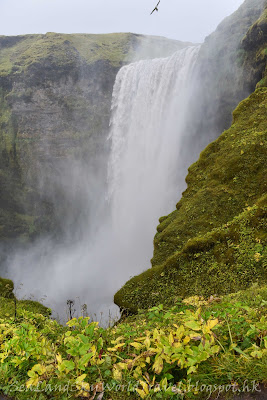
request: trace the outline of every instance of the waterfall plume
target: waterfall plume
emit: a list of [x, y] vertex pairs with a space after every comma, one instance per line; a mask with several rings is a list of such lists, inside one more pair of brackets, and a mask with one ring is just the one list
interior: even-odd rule
[[186, 168], [182, 154], [183, 139], [187, 134], [187, 124], [190, 98], [192, 94], [192, 74], [200, 46], [192, 46], [174, 53], [171, 57], [137, 62], [121, 68], [117, 76], [113, 91], [111, 126], [110, 132], [111, 148], [108, 175], [108, 193], [111, 203], [111, 212], [113, 233], [116, 238], [116, 245], [120, 248], [121, 254], [125, 255], [124, 268], [134, 273], [146, 268], [149, 264], [149, 259], [152, 255], [153, 241], [157, 223], [159, 217], [173, 210], [179, 194], [185, 186], [184, 180]]

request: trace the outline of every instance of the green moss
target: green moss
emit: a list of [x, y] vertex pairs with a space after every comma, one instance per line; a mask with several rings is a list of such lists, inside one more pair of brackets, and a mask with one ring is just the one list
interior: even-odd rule
[[4, 279], [0, 277], [0, 297], [9, 298], [13, 298], [14, 296], [13, 292], [14, 286], [13, 282], [12, 281], [8, 279]]
[[190, 167], [187, 179], [188, 187], [173, 213], [161, 220], [154, 242], [154, 256], [151, 263], [154, 267], [131, 279], [115, 296], [116, 304], [133, 312], [160, 303], [174, 304], [176, 297], [184, 297], [196, 294], [205, 296], [233, 292], [249, 286], [253, 282], [267, 282], [266, 265], [266, 196], [266, 176], [265, 171], [267, 123], [266, 119], [267, 101], [267, 88], [260, 88], [235, 109], [232, 127], [225, 132], [202, 152], [198, 161]]
[[16, 304], [16, 308], [18, 313], [23, 310], [32, 311], [30, 312], [38, 313], [42, 314], [46, 316], [50, 316], [51, 310], [36, 301], [28, 300], [16, 300], [15, 296], [13, 292], [14, 288], [14, 284], [11, 280], [2, 278], [0, 276], [0, 318], [10, 317], [14, 316], [15, 312], [15, 302]]
[[128, 281], [124, 286], [115, 296], [115, 302], [121, 307], [136, 313], [140, 309], [146, 309], [156, 304], [162, 303], [169, 306], [175, 304], [178, 298], [191, 296], [197, 294], [206, 297], [211, 295], [232, 293], [250, 286], [253, 282], [260, 283], [267, 283], [266, 257], [267, 253], [267, 238], [265, 233], [266, 227], [267, 202], [265, 197], [256, 205], [246, 210], [227, 224], [213, 230], [202, 237], [197, 237], [189, 240], [182, 250], [178, 251], [168, 258], [164, 264], [150, 269]]
[[[51, 310], [43, 305], [37, 302], [38, 301], [26, 300], [17, 300], [16, 306], [17, 314], [21, 314], [19, 313], [24, 310], [29, 311], [35, 313], [41, 314], [45, 316], [49, 316], [51, 312]], [[0, 297], [0, 318], [4, 318], [3, 319], [7, 318], [14, 317], [15, 313], [15, 302], [13, 297], [13, 299]]]
[[266, 127], [266, 89], [258, 89], [255, 93], [241, 103], [234, 112], [234, 121], [232, 127], [221, 135], [216, 141], [212, 143], [202, 152], [198, 161], [189, 168], [189, 173], [186, 179], [188, 187], [184, 194], [175, 211], [158, 226], [158, 232], [154, 239], [155, 249], [151, 265], [158, 265], [164, 262], [168, 256], [182, 247], [187, 240], [207, 232], [213, 228], [225, 223], [241, 212], [245, 206], [253, 205], [256, 199], [264, 193], [265, 189], [264, 171]]
[[141, 46], [145, 48], [147, 54], [152, 52], [151, 56], [159, 56], [159, 49], [163, 42], [165, 49], [163, 55], [169, 55], [178, 49], [184, 47], [187, 43], [155, 37], [149, 37], [127, 33], [101, 34], [97, 35], [91, 34], [70, 34], [48, 33], [44, 35], [28, 35], [13, 37], [0, 36], [0, 44], [2, 44], [0, 54], [0, 76], [7, 76], [12, 73], [16, 75], [24, 71], [29, 68], [33, 68], [41, 63], [46, 62], [48, 67], [61, 68], [65, 70], [75, 65], [92, 64], [100, 60], [106, 60], [113, 66], [118, 67], [124, 62], [129, 62], [132, 58], [137, 47]]

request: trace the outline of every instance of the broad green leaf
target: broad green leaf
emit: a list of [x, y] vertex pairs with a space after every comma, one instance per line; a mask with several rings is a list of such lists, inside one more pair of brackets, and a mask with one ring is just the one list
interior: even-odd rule
[[198, 322], [193, 320], [191, 321], [187, 321], [183, 324], [187, 327], [191, 329], [196, 331], [200, 331], [201, 329], [201, 327], [200, 327]]
[[86, 327], [85, 330], [86, 335], [89, 337], [90, 340], [93, 336], [95, 328], [95, 325], [92, 323]]
[[32, 371], [36, 372], [40, 375], [42, 375], [46, 372], [46, 368], [45, 366], [40, 364], [36, 364], [32, 369]]
[[26, 383], [26, 387], [29, 388], [32, 386], [37, 386], [39, 382], [39, 379], [37, 375], [37, 378], [30, 378]]
[[143, 400], [147, 395], [144, 390], [140, 389], [136, 389], [136, 391], [140, 396]]
[[35, 378], [39, 376], [33, 371], [31, 370], [27, 372], [27, 374], [29, 377], [34, 379]]
[[209, 329], [213, 329], [219, 322], [218, 318], [217, 318], [213, 320], [208, 320], [207, 323], [207, 327], [208, 325]]
[[92, 346], [92, 344], [90, 343], [86, 343], [88, 344], [85, 344], [79, 347], [78, 351], [79, 355], [83, 356], [84, 355], [89, 351]]
[[61, 365], [68, 371], [72, 371], [71, 370], [75, 369], [75, 365], [73, 361], [64, 360]]
[[149, 387], [147, 383], [143, 381], [139, 380], [139, 382], [141, 385], [143, 389], [143, 390], [147, 396], [149, 393]]
[[87, 374], [84, 374], [80, 376], [76, 379], [75, 383], [77, 384], [81, 384], [87, 376]]
[[86, 354], [82, 357], [81, 358], [79, 361], [79, 365], [86, 366], [87, 366], [88, 363], [91, 358], [92, 358], [93, 354], [94, 353], [89, 353], [87, 354]]
[[129, 344], [138, 350], [141, 350], [143, 346], [141, 343], [132, 342], [132, 343]]
[[122, 374], [121, 370], [119, 370], [116, 366], [116, 364], [113, 369], [113, 378], [118, 381], [120, 381], [122, 378]]
[[187, 336], [183, 339], [183, 344], [185, 345], [189, 343], [190, 342], [190, 338], [191, 337]]
[[85, 344], [88, 344], [89, 340], [90, 339], [86, 336], [82, 334], [79, 334], [77, 335], [81, 341]]
[[57, 354], [56, 357], [57, 363], [60, 364], [62, 363], [62, 358], [60, 354]]
[[153, 365], [153, 367], [152, 367], [156, 374], [160, 374], [163, 368], [163, 360], [161, 356], [158, 356], [155, 361]]
[[69, 325], [67, 326], [72, 327], [78, 325], [78, 323], [77, 318], [73, 318], [73, 319], [67, 322], [66, 325]]
[[109, 348], [106, 350], [114, 352], [117, 351], [117, 350], [125, 345], [125, 343], [121, 343], [117, 344], [115, 347], [111, 348]]

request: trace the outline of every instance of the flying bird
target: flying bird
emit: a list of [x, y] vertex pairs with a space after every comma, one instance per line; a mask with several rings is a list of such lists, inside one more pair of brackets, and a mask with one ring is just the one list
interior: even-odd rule
[[158, 11], [158, 6], [160, 2], [160, 0], [159, 0], [156, 6], [152, 11], [150, 15], [154, 13], [154, 11]]

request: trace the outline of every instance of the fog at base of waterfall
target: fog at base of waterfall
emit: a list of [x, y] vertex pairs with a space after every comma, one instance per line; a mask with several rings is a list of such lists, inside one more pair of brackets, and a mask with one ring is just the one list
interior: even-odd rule
[[[101, 193], [96, 179], [92, 176], [93, 171], [83, 170], [82, 164], [68, 176], [68, 187], [79, 184], [84, 188], [83, 195], [92, 206], [88, 220], [84, 212], [82, 235], [75, 235], [80, 228], [79, 221], [69, 226], [65, 236], [69, 239], [57, 242], [51, 237], [40, 238], [27, 249], [18, 250], [8, 259], [8, 276], [13, 279], [17, 287], [16, 295], [22, 298], [30, 293], [37, 301], [46, 296], [44, 303], [55, 310], [61, 320], [67, 319], [66, 301], [72, 298], [75, 302], [76, 315], [81, 315], [81, 309], [86, 304], [88, 313], [104, 323], [120, 314], [113, 302], [114, 293], [131, 277], [149, 268], [153, 250], [153, 240], [159, 218], [175, 209], [176, 204], [185, 188], [185, 179], [187, 168], [193, 162], [188, 145], [187, 126], [190, 117], [190, 102], [194, 93], [194, 68], [200, 46], [192, 46], [177, 52], [170, 57], [136, 62], [121, 68], [114, 84], [109, 135], [110, 147], [106, 189]], [[183, 144], [187, 137], [187, 147]], [[72, 236], [78, 239], [69, 240]]]

